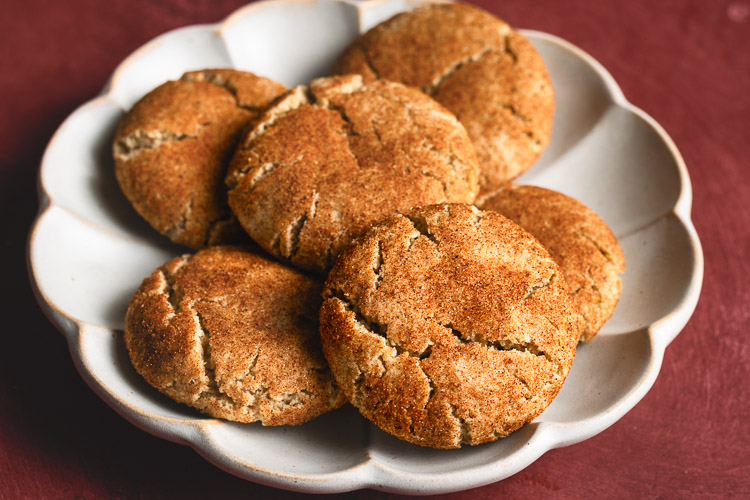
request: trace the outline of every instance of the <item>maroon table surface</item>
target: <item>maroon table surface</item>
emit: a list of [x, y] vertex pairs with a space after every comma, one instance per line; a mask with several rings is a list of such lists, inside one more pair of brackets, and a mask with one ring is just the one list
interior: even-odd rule
[[[507, 0], [501, 3], [478, 2], [514, 25], [549, 32], [569, 40], [595, 57], [612, 73], [629, 100], [649, 113], [667, 130], [684, 156], [694, 186], [693, 218], [705, 252], [705, 276], [701, 298], [691, 321], [666, 351], [660, 375], [650, 392], [632, 411], [606, 431], [582, 443], [549, 452], [521, 472], [499, 483], [452, 495], [457, 498], [578, 497], [750, 497], [750, 291], [746, 275], [750, 274], [750, 164], [750, 0], [591, 1]], [[97, 397], [76, 372], [64, 340], [35, 303], [24, 262], [26, 237], [37, 209], [36, 176], [43, 148], [66, 115], [98, 93], [118, 63], [142, 44], [165, 31], [185, 25], [218, 21], [241, 5], [244, 0], [94, 1], [10, 0], [0, 7], [0, 215], [2, 222], [2, 320], [5, 351], [0, 358], [0, 498], [154, 498], [295, 497], [302, 496], [241, 480], [209, 464], [190, 448], [162, 440], [134, 427]], [[341, 495], [356, 498], [398, 497], [365, 489]]]

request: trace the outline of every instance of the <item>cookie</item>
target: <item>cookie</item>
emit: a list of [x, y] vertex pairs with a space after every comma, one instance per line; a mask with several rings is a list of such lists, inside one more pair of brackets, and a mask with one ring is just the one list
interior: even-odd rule
[[356, 39], [334, 64], [332, 74], [358, 73], [363, 75], [365, 83], [380, 77], [420, 88], [433, 97], [456, 115], [466, 129], [474, 144], [481, 168], [480, 187], [482, 192], [490, 192], [528, 169], [540, 155], [550, 141], [554, 109], [554, 93], [545, 64], [528, 40], [503, 21], [489, 13], [467, 4], [439, 4], [426, 5], [398, 15], [376, 26]]
[[556, 264], [539, 242], [512, 221], [494, 212], [483, 212], [470, 205], [444, 204], [413, 209], [409, 214], [392, 216], [372, 228], [340, 255], [325, 284], [319, 322], [323, 351], [345, 396], [363, 415], [390, 434], [418, 445], [454, 449], [464, 444], [476, 445], [503, 437], [538, 416], [556, 396], [572, 364], [580, 331], [573, 305]]
[[615, 236], [605, 222], [594, 212], [579, 201], [555, 191], [533, 186], [509, 186], [483, 200], [478, 205], [481, 209], [497, 211], [517, 223], [537, 238], [547, 249], [558, 264], [583, 322], [580, 341], [588, 343], [613, 313], [620, 297], [622, 285], [619, 275], [625, 271], [624, 255]]
[[235, 146], [244, 127], [258, 116], [273, 99], [286, 90], [283, 85], [251, 73], [225, 69], [212, 69], [185, 73], [180, 80], [167, 82], [148, 93], [129, 111], [119, 125], [114, 138], [113, 149], [116, 177], [123, 192], [138, 213], [155, 229], [175, 242], [197, 249], [210, 244], [236, 242], [248, 239], [228, 208], [224, 178]]
[[227, 177], [229, 205], [246, 231], [267, 251], [299, 268], [318, 273], [327, 271], [340, 251], [356, 236], [381, 219], [414, 206], [447, 201], [473, 203], [477, 193], [478, 164], [470, 141], [464, 129], [453, 115], [425, 94], [401, 84], [380, 80], [364, 84], [359, 74], [314, 80], [308, 87], [297, 87], [278, 100], [240, 142]]
[[282, 264], [232, 246], [215, 246], [173, 259], [146, 278], [130, 302], [125, 321], [124, 338], [133, 365], [149, 384], [176, 401], [189, 405], [211, 416], [241, 422], [260, 422], [264, 425], [298, 425], [343, 404], [345, 399], [333, 379], [321, 351], [317, 318], [322, 284]]

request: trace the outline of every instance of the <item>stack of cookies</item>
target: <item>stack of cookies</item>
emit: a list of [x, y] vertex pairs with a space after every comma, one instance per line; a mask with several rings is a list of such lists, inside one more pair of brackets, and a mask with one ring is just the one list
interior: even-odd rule
[[542, 59], [525, 38], [493, 15], [465, 4], [431, 4], [398, 15], [360, 36], [338, 59], [331, 75], [290, 90], [268, 79], [238, 70], [210, 69], [188, 73], [153, 90], [135, 105], [117, 129], [113, 148], [117, 181], [137, 212], [162, 234], [197, 251], [172, 259], [146, 278], [129, 303], [123, 336], [135, 369], [165, 395], [217, 418], [274, 425], [299, 425], [348, 401], [373, 423], [394, 436], [425, 447], [454, 448], [497, 440], [537, 417], [557, 395], [573, 361], [578, 342], [589, 342], [612, 313], [619, 298], [625, 259], [607, 224], [581, 203], [555, 191], [510, 183], [536, 160], [550, 140], [554, 103], [552, 87]]

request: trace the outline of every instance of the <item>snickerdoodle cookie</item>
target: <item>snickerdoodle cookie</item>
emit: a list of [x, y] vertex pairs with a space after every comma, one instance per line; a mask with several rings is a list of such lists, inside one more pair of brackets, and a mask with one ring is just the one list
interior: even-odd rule
[[177, 401], [194, 407], [212, 416], [242, 422], [260, 421], [264, 425], [298, 425], [343, 404], [345, 400], [334, 381], [321, 351], [317, 318], [322, 284], [282, 264], [245, 251], [240, 247], [216, 246], [173, 259], [158, 269], [144, 281], [130, 302], [125, 321], [124, 338], [134, 367], [152, 386]]
[[453, 448], [491, 441], [504, 436], [538, 416], [556, 396], [572, 364], [580, 331], [572, 302], [556, 264], [539, 242], [512, 221], [494, 212], [483, 212], [470, 205], [443, 204], [418, 208], [406, 214], [392, 216], [370, 229], [341, 254], [325, 283], [320, 319], [323, 351], [343, 392], [362, 414], [384, 430], [400, 438], [426, 447]]
[[178, 81], [168, 81], [145, 95], [126, 115], [118, 127], [113, 144], [116, 177], [123, 192], [138, 213], [158, 231], [176, 242], [196, 249], [211, 244], [247, 240], [246, 235], [228, 209], [224, 181], [228, 164], [241, 132], [273, 99], [286, 90], [283, 85], [251, 73], [226, 69], [210, 69], [185, 73]]
[[594, 336], [614, 311], [621, 293], [621, 281], [619, 275], [625, 271], [624, 255], [613, 232], [598, 215], [579, 201], [552, 190], [531, 186], [508, 186], [481, 202], [480, 208], [497, 211], [517, 223], [537, 238], [547, 249], [558, 264], [582, 318], [583, 323], [580, 341], [587, 342]]
[[240, 142], [227, 176], [229, 205], [249, 235], [266, 250], [302, 269], [320, 273], [330, 268], [339, 252], [355, 237], [382, 218], [418, 205], [445, 202], [473, 203], [477, 193], [478, 164], [470, 141], [464, 129], [454, 116], [435, 101], [418, 90], [380, 79], [365, 85], [358, 74], [313, 80], [308, 87], [297, 87], [278, 100], [259, 120]]
[[366, 83], [380, 77], [420, 88], [453, 112], [465, 127], [474, 144], [481, 168], [480, 187], [482, 192], [489, 192], [519, 175], [533, 164], [547, 145], [551, 134], [554, 109], [553, 89], [543, 60], [527, 39], [494, 15], [469, 5], [436, 3], [426, 5], [396, 16], [376, 26], [356, 39], [335, 63], [332, 74], [361, 73]]

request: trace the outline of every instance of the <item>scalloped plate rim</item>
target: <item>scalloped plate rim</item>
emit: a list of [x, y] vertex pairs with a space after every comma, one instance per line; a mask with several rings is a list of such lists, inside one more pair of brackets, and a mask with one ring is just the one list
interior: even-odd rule
[[[578, 47], [557, 36], [534, 30], [521, 30], [525, 35], [555, 44], [582, 60], [602, 79], [609, 93], [611, 104], [625, 109], [644, 120], [657, 134], [674, 159], [680, 178], [680, 193], [672, 211], [664, 216], [674, 215], [686, 231], [694, 254], [693, 271], [690, 282], [681, 302], [668, 314], [644, 328], [648, 333], [651, 354], [648, 365], [635, 387], [604, 412], [571, 423], [537, 422], [523, 454], [513, 467], [504, 466], [501, 459], [482, 465], [481, 474], [465, 470], [437, 475], [402, 471], [377, 461], [367, 451], [366, 460], [336, 472], [320, 474], [291, 474], [277, 471], [239, 459], [210, 438], [210, 428], [222, 423], [214, 419], [198, 420], [183, 420], [155, 414], [126, 402], [89, 368], [83, 345], [87, 335], [115, 334], [119, 331], [78, 320], [55, 305], [38, 285], [33, 254], [35, 236], [40, 223], [51, 209], [58, 208], [77, 218], [82, 219], [63, 206], [57, 204], [44, 187], [41, 166], [37, 178], [39, 210], [30, 230], [26, 250], [28, 271], [34, 294], [46, 316], [65, 336], [75, 365], [88, 385], [117, 412], [136, 426], [156, 436], [189, 446], [214, 465], [237, 476], [267, 485], [298, 491], [325, 493], [339, 492], [368, 487], [390, 492], [426, 494], [445, 493], [484, 485], [503, 479], [525, 468], [550, 449], [570, 445], [592, 437], [613, 424], [643, 398], [657, 378], [667, 346], [686, 324], [697, 304], [703, 277], [703, 257], [701, 245], [690, 217], [692, 193], [687, 167], [675, 144], [662, 127], [650, 116], [627, 100], [613, 77], [598, 61]], [[100, 100], [110, 99], [120, 107], [119, 101], [110, 95], [123, 68], [167, 37], [187, 29], [205, 29], [220, 34], [225, 26], [237, 18], [274, 3], [314, 3], [314, 0], [267, 0], [239, 8], [218, 23], [187, 26], [168, 31], [147, 42], [124, 59], [112, 73], [101, 94], [76, 108], [70, 116]], [[382, 4], [389, 0], [369, 0], [357, 3], [345, 0], [338, 1], [356, 7], [360, 16], [363, 9]], [[66, 121], [62, 122], [48, 143], [41, 161], [43, 167], [49, 149]], [[566, 433], [583, 425], [587, 429], [565, 439]], [[92, 223], [98, 230], [109, 231]]]

